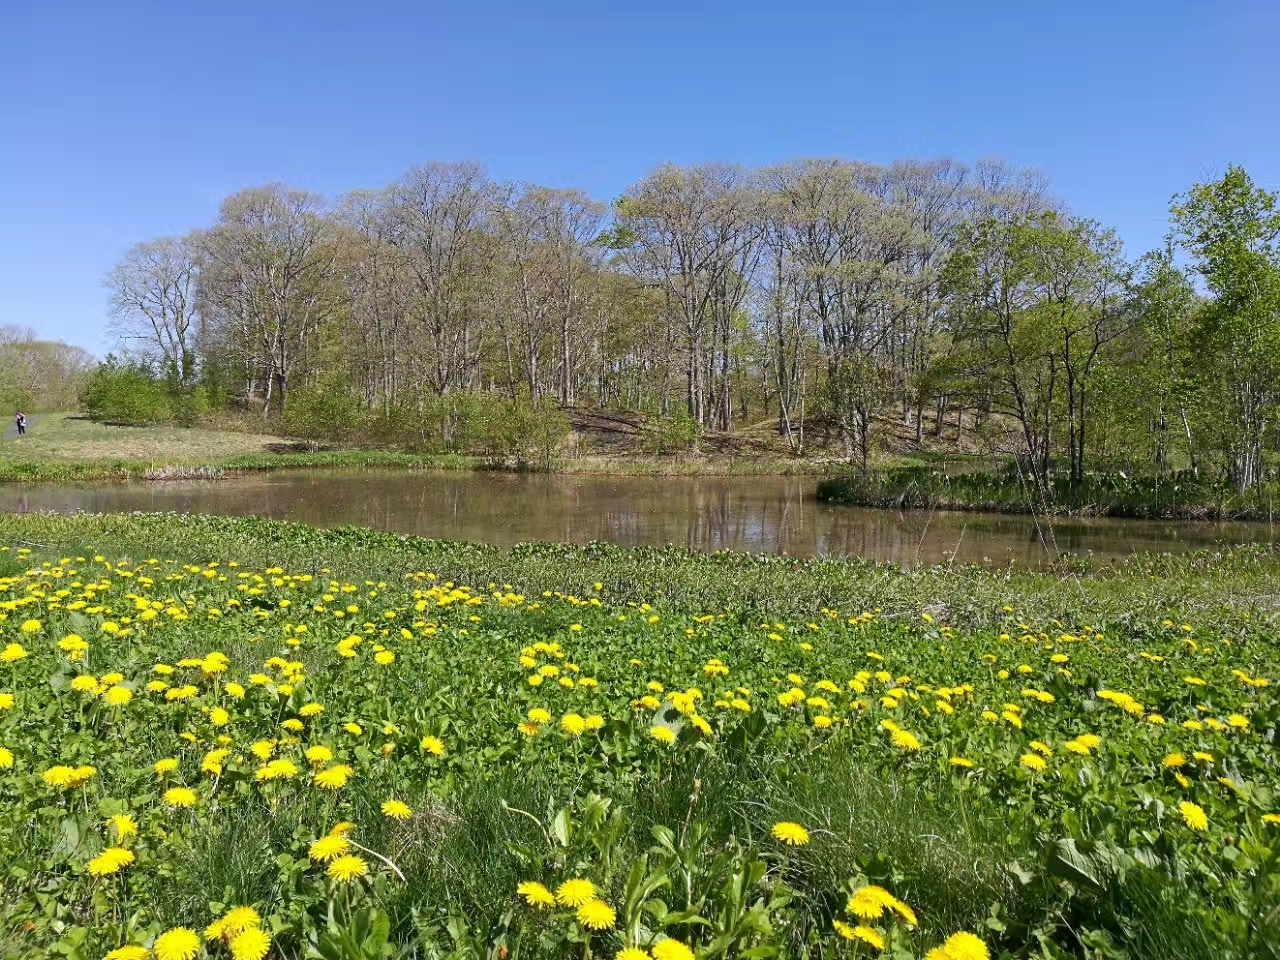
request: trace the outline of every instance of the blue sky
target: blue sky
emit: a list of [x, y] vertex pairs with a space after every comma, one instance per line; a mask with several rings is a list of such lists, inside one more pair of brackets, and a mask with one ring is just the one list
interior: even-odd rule
[[1042, 169], [1072, 209], [1115, 227], [1133, 255], [1160, 244], [1170, 196], [1238, 161], [1268, 188], [1280, 189], [1280, 61], [1272, 46], [1280, 31], [1280, 4], [1270, 0], [1117, 0], [1062, 3], [960, 2], [655, 0], [644, 3], [272, 0], [201, 3], [48, 0], [9, 4], [0, 18], [0, 319], [105, 353], [102, 276], [133, 242], [209, 224], [223, 195], [274, 179], [327, 194], [383, 185], [413, 164], [432, 159], [478, 159], [495, 178], [577, 186], [607, 201], [658, 163], [725, 160], [757, 166], [804, 156], [838, 156], [884, 162], [899, 158], [997, 158]]

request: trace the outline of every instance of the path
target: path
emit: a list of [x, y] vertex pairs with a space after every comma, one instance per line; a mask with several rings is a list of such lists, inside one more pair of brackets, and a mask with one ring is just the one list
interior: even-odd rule
[[[10, 416], [8, 425], [3, 434], [3, 439], [17, 438], [17, 432], [16, 425]], [[27, 431], [29, 435], [33, 425], [37, 422], [38, 418], [33, 415], [27, 415]]]

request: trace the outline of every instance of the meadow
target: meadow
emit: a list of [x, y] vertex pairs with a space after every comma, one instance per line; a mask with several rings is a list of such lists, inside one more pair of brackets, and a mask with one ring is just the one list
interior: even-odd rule
[[1274, 741], [1280, 708], [1274, 684], [1276, 556], [1262, 548], [1179, 558], [1147, 558], [1091, 575], [938, 569], [905, 573], [868, 564], [550, 545], [504, 551], [351, 530], [322, 532], [264, 521], [155, 517], [0, 517], [0, 955], [128, 959], [431, 957], [735, 958], [876, 956], [957, 960], [987, 957], [1250, 958], [1280, 955], [1280, 803]]

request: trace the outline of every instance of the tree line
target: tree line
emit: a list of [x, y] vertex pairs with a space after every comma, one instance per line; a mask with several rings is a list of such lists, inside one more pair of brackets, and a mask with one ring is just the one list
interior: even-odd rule
[[40, 340], [34, 330], [12, 325], [0, 325], [0, 406], [10, 418], [15, 411], [57, 411], [70, 409], [75, 406], [86, 377], [96, 364], [89, 351], [57, 341]]
[[1218, 471], [1242, 490], [1261, 483], [1277, 438], [1277, 376], [1280, 371], [1280, 220], [1275, 198], [1237, 167], [1173, 200], [1167, 246], [1130, 262], [1111, 230], [1067, 210], [1037, 174], [996, 163], [902, 162], [886, 166], [841, 160], [803, 160], [756, 171], [726, 164], [658, 167], [608, 207], [577, 190], [492, 182], [476, 163], [431, 163], [413, 168], [384, 189], [355, 191], [332, 202], [274, 184], [230, 195], [209, 228], [132, 247], [107, 278], [116, 335], [133, 359], [111, 366], [102, 377], [145, 374], [188, 404], [244, 407], [320, 434], [354, 428], [400, 443], [448, 446], [486, 404], [533, 410], [582, 406], [640, 411], [699, 430], [727, 431], [761, 421], [773, 422], [793, 453], [804, 455], [816, 431], [834, 439], [842, 456], [868, 469], [888, 418], [943, 439], [965, 435], [982, 450], [1011, 455], [1041, 485], [1060, 470], [1079, 480], [1089, 465]]

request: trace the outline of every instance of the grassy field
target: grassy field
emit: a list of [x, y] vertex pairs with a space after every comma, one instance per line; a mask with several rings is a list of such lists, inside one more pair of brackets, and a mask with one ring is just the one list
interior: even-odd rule
[[[10, 432], [0, 439], [0, 482], [32, 482], [178, 476], [200, 470], [207, 474], [324, 466], [468, 469], [503, 469], [486, 457], [457, 454], [425, 454], [357, 447], [318, 450], [295, 439], [256, 431], [260, 426], [252, 420], [235, 421], [233, 429], [210, 426], [114, 426], [95, 423], [73, 413], [53, 413], [34, 416], [30, 435], [19, 439]], [[820, 446], [816, 455], [805, 458], [787, 456], [777, 437], [761, 426], [730, 435], [710, 435], [695, 450], [685, 454], [658, 456], [644, 452], [639, 441], [640, 418], [582, 413], [576, 416], [572, 438], [565, 455], [552, 462], [557, 472], [639, 475], [828, 475], [843, 468]], [[883, 467], [955, 459], [921, 452], [908, 457], [885, 455]]]
[[910, 573], [866, 563], [552, 545], [503, 550], [362, 531], [192, 516], [0, 517], [0, 925], [0, 955], [101, 958], [284, 957], [605, 957], [626, 960], [729, 957], [1060, 958], [1267, 958], [1280, 951], [1280, 775], [1275, 768], [1278, 555], [1264, 548], [1134, 561], [1088, 575], [934, 568]]

